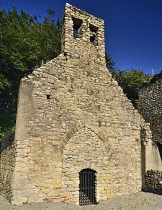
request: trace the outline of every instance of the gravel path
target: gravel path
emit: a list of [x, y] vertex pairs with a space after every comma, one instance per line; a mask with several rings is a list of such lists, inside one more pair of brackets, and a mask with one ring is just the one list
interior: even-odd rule
[[151, 193], [142, 192], [138, 192], [133, 194], [121, 196], [119, 197], [110, 199], [105, 201], [101, 201], [98, 205], [84, 206], [77, 206], [72, 204], [58, 203], [50, 203], [46, 202], [38, 203], [30, 203], [19, 206], [10, 205], [10, 204], [4, 197], [0, 196], [0, 210], [83, 210], [81, 209], [88, 210], [138, 210], [162, 210], [162, 195], [159, 195]]

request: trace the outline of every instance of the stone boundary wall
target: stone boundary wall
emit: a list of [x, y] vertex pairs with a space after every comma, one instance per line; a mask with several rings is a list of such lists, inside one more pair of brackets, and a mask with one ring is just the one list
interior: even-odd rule
[[149, 170], [145, 173], [144, 177], [144, 181], [145, 181], [143, 186], [143, 190], [146, 191], [155, 193], [160, 194], [162, 194], [162, 171], [153, 170]]
[[4, 196], [6, 198], [11, 202], [12, 194], [12, 185], [13, 175], [16, 159], [16, 149], [14, 141], [14, 135], [15, 131], [14, 128], [11, 130], [7, 131], [2, 140], [0, 150], [0, 194]]

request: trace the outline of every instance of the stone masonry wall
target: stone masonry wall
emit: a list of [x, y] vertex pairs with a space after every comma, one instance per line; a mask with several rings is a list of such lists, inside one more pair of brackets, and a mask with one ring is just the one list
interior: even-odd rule
[[147, 159], [146, 170], [152, 170], [150, 169], [157, 170], [162, 170], [162, 73], [155, 75], [151, 80], [149, 84], [144, 86], [140, 91], [139, 96], [138, 110], [145, 120], [146, 122], [150, 124], [150, 128], [152, 133], [152, 141], [147, 143], [145, 147], [146, 151]]
[[[12, 191], [12, 204], [19, 204], [26, 202], [58, 201], [79, 203], [79, 173], [82, 169], [89, 168], [96, 171], [96, 177], [97, 187], [96, 191], [97, 201], [121, 195], [140, 191], [142, 185], [141, 176], [141, 126], [144, 122], [140, 115], [134, 108], [121, 89], [108, 71], [105, 64], [104, 31], [104, 21], [86, 13], [66, 3], [65, 9], [62, 42], [62, 52], [57, 58], [53, 59], [39, 68], [33, 71], [31, 75], [21, 80], [19, 93], [18, 108], [15, 136], [16, 150], [16, 161]], [[74, 37], [74, 25], [78, 31], [78, 36]]]
[[[79, 204], [78, 202], [79, 192], [79, 177], [78, 175], [81, 170], [86, 168], [90, 168], [97, 171], [97, 187], [96, 191], [97, 197], [97, 201], [107, 199], [107, 194], [113, 190], [113, 186], [110, 185], [110, 179], [112, 179], [112, 175], [110, 169], [108, 169], [109, 162], [112, 157], [112, 154], [107, 154], [106, 146], [102, 140], [92, 131], [88, 128], [84, 127], [74, 134], [74, 135], [68, 142], [65, 146], [63, 153], [63, 165], [62, 174], [63, 172], [62, 181], [62, 189], [63, 193], [62, 196], [64, 202], [71, 202]], [[69, 190], [71, 196], [65, 196]], [[114, 185], [115, 180], [112, 180]]]
[[15, 161], [16, 149], [14, 141], [14, 127], [12, 130], [8, 131], [2, 140], [0, 150], [0, 194], [7, 198], [10, 202], [11, 201], [12, 195], [12, 185], [14, 169], [15, 165]]
[[146, 122], [150, 123], [150, 127], [152, 132], [154, 142], [158, 142], [162, 144], [162, 73], [155, 75], [150, 82], [151, 83], [147, 86], [144, 86], [141, 90], [139, 94], [139, 102], [138, 109], [140, 113], [146, 121]]
[[147, 191], [155, 193], [162, 194], [162, 172], [161, 172], [154, 170], [148, 170], [145, 174], [145, 181], [143, 186], [143, 190], [149, 192]]

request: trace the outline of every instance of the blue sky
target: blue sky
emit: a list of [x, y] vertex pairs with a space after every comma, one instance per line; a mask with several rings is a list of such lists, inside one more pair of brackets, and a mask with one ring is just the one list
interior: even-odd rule
[[47, 14], [46, 11], [49, 8], [54, 10], [57, 14], [56, 18], [60, 18], [61, 19], [64, 8], [66, 2], [97, 17], [105, 20], [105, 34], [106, 52], [112, 56], [117, 68], [121, 70], [126, 70], [132, 68], [138, 69], [142, 69], [146, 73], [150, 74], [155, 73], [153, 74], [159, 73], [162, 69], [162, 0], [0, 0], [1, 5], [0, 6], [2, 8], [9, 9], [13, 6], [15, 6], [19, 12], [22, 8], [30, 14], [35, 15], [33, 14], [44, 16]]

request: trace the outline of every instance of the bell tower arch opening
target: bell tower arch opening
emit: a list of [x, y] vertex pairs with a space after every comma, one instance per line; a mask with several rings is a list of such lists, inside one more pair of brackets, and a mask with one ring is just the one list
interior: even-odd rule
[[79, 172], [79, 201], [79, 205], [87, 205], [96, 204], [96, 171], [95, 171], [91, 169], [83, 169], [83, 170]]
[[74, 38], [81, 38], [82, 36], [80, 28], [82, 24], [83, 21], [80, 19], [73, 17], [72, 16], [73, 24], [73, 34]]
[[93, 44], [98, 45], [97, 41], [97, 37], [98, 27], [97, 27], [93, 25], [91, 23], [89, 27], [90, 31], [90, 42]]

